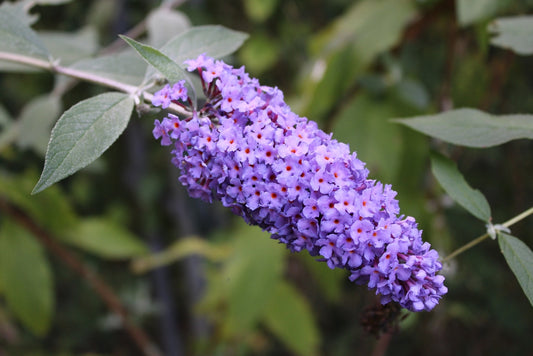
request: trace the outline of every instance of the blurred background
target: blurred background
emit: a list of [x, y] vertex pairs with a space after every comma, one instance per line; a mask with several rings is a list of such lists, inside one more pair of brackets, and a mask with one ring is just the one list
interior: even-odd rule
[[[0, 62], [0, 166], [0, 268], [5, 276], [0, 279], [0, 355], [143, 355], [151, 344], [166, 355], [533, 355], [533, 311], [495, 243], [492, 239], [452, 260], [444, 269], [449, 293], [432, 313], [409, 314], [394, 332], [375, 337], [360, 323], [370, 316], [365, 310], [379, 302], [372, 292], [350, 283], [346, 272], [333, 270], [304, 253], [291, 254], [255, 227], [246, 226], [218, 203], [208, 204], [189, 198], [177, 181], [178, 172], [170, 163], [169, 151], [152, 139], [153, 113], [135, 114], [123, 135], [101, 158], [80, 172], [38, 195], [29, 196], [42, 168], [50, 129], [61, 113], [79, 101], [107, 90], [94, 85], [74, 82]], [[74, 63], [84, 57], [119, 52], [127, 47], [116, 40], [121, 33], [156, 45], [191, 26], [217, 24], [251, 35], [240, 50], [225, 60], [237, 66], [242, 65], [265, 85], [280, 87], [294, 112], [318, 122], [320, 127], [355, 150], [370, 170], [370, 176], [393, 185], [403, 214], [415, 216], [425, 237], [443, 256], [485, 232], [485, 227], [446, 197], [429, 170], [429, 150], [438, 150], [453, 158], [470, 184], [485, 194], [492, 208], [494, 223], [500, 223], [531, 207], [533, 200], [533, 143], [522, 139], [489, 149], [462, 148], [435, 141], [389, 120], [463, 107], [477, 108], [494, 114], [533, 113], [533, 87], [532, 58], [491, 46], [488, 27], [495, 18], [532, 13], [532, 0], [374, 0], [236, 0], [232, 1], [198, 0], [179, 1], [87, 0], [33, 8], [31, 13], [40, 17], [32, 27], [42, 33], [50, 49], [62, 54], [62, 64]], [[533, 218], [513, 226], [512, 234], [533, 247]]]

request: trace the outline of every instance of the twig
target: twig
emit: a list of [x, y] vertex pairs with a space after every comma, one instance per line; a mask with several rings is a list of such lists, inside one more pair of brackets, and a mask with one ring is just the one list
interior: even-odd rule
[[57, 238], [53, 236], [43, 229], [31, 219], [28, 215], [1, 199], [0, 200], [0, 209], [29, 231], [53, 254], [83, 278], [95, 291], [109, 309], [120, 317], [124, 328], [135, 343], [145, 356], [160, 356], [160, 352], [144, 331], [136, 326], [132, 321], [120, 300], [110, 286], [98, 275], [93, 272], [68, 249], [57, 242]]
[[[58, 65], [45, 60], [7, 52], [0, 52], [0, 60], [5, 60], [23, 64], [42, 69], [74, 78], [97, 84], [118, 90], [134, 96], [141, 96], [145, 101], [150, 103], [153, 98], [153, 94], [141, 90], [137, 87], [91, 73], [71, 68]], [[178, 115], [190, 116], [191, 112], [173, 103], [167, 108], [172, 112]]]
[[389, 345], [392, 338], [392, 333], [388, 332], [384, 333], [376, 343], [374, 347], [374, 349], [371, 355], [374, 356], [383, 356], [385, 355]]
[[[466, 244], [457, 249], [443, 259], [442, 262], [446, 262], [452, 259], [463, 252], [478, 244], [486, 239], [490, 236], [489, 233], [485, 233]], [[516, 223], [533, 214], [533, 206], [525, 211], [503, 223], [502, 226], [507, 228]]]

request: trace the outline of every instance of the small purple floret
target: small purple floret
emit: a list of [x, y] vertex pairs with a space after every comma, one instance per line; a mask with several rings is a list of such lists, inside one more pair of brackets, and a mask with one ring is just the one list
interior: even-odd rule
[[[243, 67], [237, 69], [201, 54], [197, 59], [185, 61], [189, 71], [199, 71], [207, 100], [203, 108], [182, 120], [173, 115], [155, 121], [154, 136], [163, 145], [174, 145], [172, 162], [181, 169], [180, 182], [186, 186], [191, 196], [210, 202], [215, 198], [251, 224], [257, 225], [272, 234], [272, 238], [286, 245], [292, 251], [308, 250], [311, 255], [318, 256], [331, 268], [341, 268], [350, 271], [350, 280], [376, 290], [383, 304], [393, 301], [412, 311], [432, 310], [447, 291], [443, 276], [435, 274], [442, 269], [437, 252], [421, 239], [421, 233], [412, 217], [399, 216], [399, 205], [392, 187], [368, 178], [368, 170], [347, 145], [339, 142], [319, 129], [315, 123], [293, 113], [283, 99], [283, 94], [279, 89], [260, 85], [257, 80], [248, 76]], [[175, 101], [189, 102], [183, 81], [172, 86], [168, 85], [154, 95], [153, 104], [165, 108]]]

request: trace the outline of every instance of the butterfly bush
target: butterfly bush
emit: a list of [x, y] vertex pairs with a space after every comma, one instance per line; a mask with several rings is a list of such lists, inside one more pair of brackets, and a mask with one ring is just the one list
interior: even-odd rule
[[189, 109], [192, 114], [182, 119], [170, 113], [161, 121], [155, 120], [154, 136], [165, 146], [172, 146], [172, 163], [181, 169], [180, 182], [187, 187], [190, 196], [210, 202], [215, 199], [245, 219], [247, 223], [259, 226], [293, 252], [305, 249], [313, 256], [317, 256], [331, 268], [348, 269], [350, 281], [366, 285], [380, 295], [383, 304], [393, 301], [412, 311], [432, 310], [447, 291], [443, 283], [445, 277], [435, 274], [442, 268], [438, 253], [422, 240], [414, 218], [401, 216], [395, 191], [389, 186], [368, 178], [368, 170], [346, 144], [339, 142], [318, 128], [316, 123], [294, 113], [284, 101], [283, 94], [278, 88], [263, 86], [244, 71], [244, 67], [236, 68], [201, 54], [197, 59], [185, 61], [188, 71], [198, 71], [206, 99], [201, 108], [194, 110], [183, 81], [167, 86], [154, 94], [153, 105], [166, 108], [173, 103]]

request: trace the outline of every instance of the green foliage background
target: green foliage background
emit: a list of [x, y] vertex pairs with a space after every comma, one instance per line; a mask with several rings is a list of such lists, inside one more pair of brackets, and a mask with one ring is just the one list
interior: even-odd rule
[[[218, 204], [209, 205], [189, 198], [179, 184], [168, 152], [150, 137], [155, 113], [134, 114], [125, 132], [103, 156], [77, 174], [36, 195], [30, 196], [42, 166], [51, 127], [63, 110], [106, 89], [86, 83], [72, 83], [44, 72], [29, 72], [0, 61], [0, 94], [0, 345], [0, 352], [9, 355], [128, 355], [142, 354], [99, 293], [66, 262], [29, 224], [36, 227], [109, 285], [136, 325], [141, 328], [163, 354], [208, 355], [366, 355], [372, 354], [409, 355], [525, 355], [532, 351], [533, 315], [530, 305], [494, 241], [488, 241], [451, 261], [444, 270], [449, 293], [432, 313], [409, 314], [395, 334], [377, 339], [367, 334], [360, 323], [365, 307], [378, 301], [365, 287], [352, 285], [343, 271], [332, 271], [305, 254], [290, 254], [257, 228], [246, 227]], [[316, 121], [336, 138], [351, 145], [376, 179], [394, 185], [403, 214], [415, 216], [424, 231], [424, 239], [445, 255], [484, 232], [484, 226], [446, 196], [430, 171], [430, 149], [444, 152], [455, 161], [471, 186], [480, 190], [490, 202], [493, 222], [502, 222], [533, 205], [533, 141], [518, 140], [485, 149], [454, 146], [419, 134], [389, 119], [433, 114], [453, 108], [472, 107], [497, 115], [533, 112], [533, 76], [529, 46], [512, 51], [491, 45], [491, 40], [509, 45], [509, 39], [493, 40], [494, 32], [506, 25], [497, 18], [532, 13], [532, 0], [332, 0], [289, 0], [187, 1], [173, 11], [152, 12], [160, 2], [94, 0], [46, 6], [46, 0], [32, 10], [40, 18], [32, 27], [43, 33], [43, 42], [61, 56], [63, 66], [97, 54], [124, 34], [159, 46], [173, 35], [192, 25], [219, 24], [251, 35], [241, 48], [225, 60], [245, 68], [263, 84], [281, 87], [294, 112]], [[533, 224], [530, 218], [511, 228], [514, 235], [533, 247]], [[127, 31], [150, 15], [139, 35]], [[29, 221], [15, 220], [21, 210]], [[111, 48], [127, 48], [120, 39]]]

